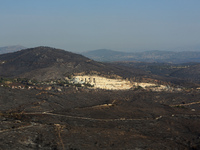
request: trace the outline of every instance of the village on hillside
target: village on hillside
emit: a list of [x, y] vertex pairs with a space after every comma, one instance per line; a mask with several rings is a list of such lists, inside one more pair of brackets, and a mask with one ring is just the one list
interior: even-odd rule
[[96, 75], [73, 75], [69, 77], [64, 78], [66, 79], [64, 80], [56, 80], [37, 82], [36, 80], [32, 80], [17, 78], [18, 79], [5, 78], [1, 78], [0, 82], [0, 86], [3, 86], [8, 87], [14, 89], [32, 89], [47, 90], [62, 91], [63, 86], [64, 87], [69, 87], [73, 86], [78, 88], [83, 87], [93, 89], [115, 90], [130, 90], [141, 89], [155, 91], [167, 91], [171, 92], [176, 91], [182, 91], [182, 88], [178, 87], [173, 87], [168, 85], [164, 85], [156, 83], [146, 82], [139, 82], [131, 81], [127, 79], [123, 79], [122, 77], [114, 78], [110, 78], [102, 76]]

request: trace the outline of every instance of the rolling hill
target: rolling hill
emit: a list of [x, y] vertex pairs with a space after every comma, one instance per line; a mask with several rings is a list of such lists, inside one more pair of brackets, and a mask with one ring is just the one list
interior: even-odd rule
[[[200, 106], [200, 91], [193, 88], [189, 88], [177, 91], [155, 91], [138, 88], [126, 90], [110, 90], [89, 88], [85, 86], [81, 87], [74, 85], [66, 86], [63, 84], [42, 84], [43, 82], [36, 82], [36, 84], [26, 84], [29, 82], [2, 82], [0, 88], [0, 149], [10, 150], [21, 149], [35, 150], [36, 149], [50, 149], [59, 150], [68, 149], [72, 150], [91, 149], [149, 149], [157, 150], [164, 149], [183, 149], [196, 150], [200, 149]], [[166, 74], [175, 73], [179, 76], [184, 73], [188, 73], [192, 69], [191, 74], [195, 74], [195, 69], [199, 72], [199, 65], [195, 64], [186, 68], [178, 66], [172, 66], [169, 64], [147, 63], [132, 63], [128, 62], [104, 63], [97, 62], [81, 55], [54, 48], [46, 47], [38, 47], [21, 50], [16, 52], [0, 55], [0, 77], [7, 77], [16, 78], [20, 77], [25, 78], [41, 80], [61, 79], [68, 75], [75, 73], [91, 73], [98, 72], [103, 75], [119, 75], [123, 77], [136, 77], [141, 78], [145, 77], [147, 82], [155, 78], [166, 81], [170, 79]], [[158, 74], [162, 76], [154, 76], [153, 73]], [[173, 77], [177, 82], [179, 78]], [[164, 68], [167, 71], [163, 72]]]
[[185, 68], [180, 69], [171, 73], [170, 76], [175, 77], [181, 78], [188, 81], [193, 82], [200, 83], [200, 64], [198, 64]]
[[[199, 65], [193, 65], [187, 68], [181, 67], [175, 65], [154, 63], [146, 63], [126, 62], [109, 63], [97, 62], [84, 56], [63, 50], [49, 47], [40, 46], [40, 47], [31, 48], [22, 50], [16, 52], [4, 54], [0, 55], [0, 77], [21, 78], [34, 79], [38, 81], [57, 80], [59, 79], [64, 80], [65, 77], [71, 75], [75, 73], [92, 74], [94, 73], [112, 78], [112, 76], [120, 76], [124, 78], [133, 78], [136, 80], [141, 82], [147, 80], [144, 78], [155, 79], [161, 81], [174, 83], [179, 85], [185, 84], [185, 81], [190, 82], [199, 83]], [[110, 52], [110, 56], [106, 55], [109, 57], [112, 55], [112, 51], [100, 50], [99, 54], [106, 52]], [[116, 54], [121, 55], [121, 53], [116, 52]]]
[[141, 76], [146, 75], [146, 72], [141, 70], [132, 68], [128, 70], [126, 67], [119, 67], [115, 65], [97, 62], [78, 54], [77, 54], [63, 50], [47, 47], [35, 47], [37, 48], [32, 48], [19, 51], [12, 53], [4, 54], [0, 55], [0, 76], [7, 77], [17, 77], [40, 80], [62, 79], [67, 76], [73, 73], [78, 73], [85, 72], [85, 73], [94, 71], [98, 72], [102, 74], [114, 74], [119, 75], [125, 77], [123, 78], [134, 76]]
[[122, 52], [104, 49], [99, 49], [101, 50], [96, 50], [85, 52], [84, 52], [81, 54], [89, 58], [93, 59], [97, 61], [107, 62], [120, 61], [133, 61], [150, 62], [169, 63], [177, 63], [196, 62], [200, 62], [200, 52], [198, 51], [184, 51], [180, 52], [166, 51], [162, 51], [156, 50], [140, 52]]
[[[120, 66], [125, 66], [131, 68], [136, 68], [140, 70], [142, 70], [152, 75], [150, 76], [156, 75], [156, 78], [160, 80], [168, 81], [175, 84], [187, 86], [189, 83], [193, 86], [200, 83], [200, 63], [184, 63], [180, 64], [164, 63], [160, 63], [140, 62], [123, 61], [119, 62], [113, 62], [113, 64]], [[195, 83], [193, 84], [190, 83]]]

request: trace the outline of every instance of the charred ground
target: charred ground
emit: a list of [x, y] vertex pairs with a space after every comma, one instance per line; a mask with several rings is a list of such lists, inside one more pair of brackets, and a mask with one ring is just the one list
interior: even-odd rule
[[[200, 149], [200, 90], [191, 87], [198, 84], [186, 81], [180, 86], [189, 85], [180, 91], [170, 92], [158, 92], [148, 91], [141, 88], [137, 88], [130, 90], [121, 90], [123, 91], [93, 89], [89, 87], [78, 87], [74, 85], [63, 86], [63, 83], [59, 81], [59, 84], [54, 85], [50, 88], [46, 85], [33, 83], [31, 79], [49, 80], [52, 79], [61, 79], [68, 74], [76, 72], [88, 72], [95, 71], [107, 75], [111, 74], [122, 75], [124, 78], [129, 77], [134, 77], [137, 81], [142, 80], [144, 81], [158, 79], [169, 84], [172, 80], [172, 77], [167, 76], [169, 69], [164, 73], [154, 68], [154, 72], [160, 72], [155, 75], [146, 68], [141, 71], [142, 67], [135, 67], [116, 64], [111, 64], [99, 63], [82, 56], [61, 50], [45, 47], [38, 47], [0, 56], [1, 66], [0, 64], [1, 81], [3, 82], [0, 87], [0, 149], [11, 149], [44, 150], [50, 149], [54, 150], [67, 149], [71, 150], [96, 149], [131, 149], [135, 150], [144, 149], [150, 150], [171, 149], [187, 149], [196, 150]], [[173, 79], [179, 86], [181, 80], [174, 76]], [[29, 79], [22, 79], [19, 77], [25, 77]], [[26, 87], [17, 89], [14, 87]], [[30, 84], [33, 88], [29, 89]], [[6, 77], [9, 77], [7, 81]]]
[[184, 93], [152, 92], [141, 90], [116, 91], [94, 90], [83, 88], [65, 87], [62, 92], [38, 90], [34, 89], [30, 90], [11, 90], [10, 88], [0, 87], [1, 103], [1, 126], [0, 144], [2, 149], [103, 149], [183, 149], [200, 149], [200, 128], [199, 103], [200, 93], [197, 91], [189, 91]]

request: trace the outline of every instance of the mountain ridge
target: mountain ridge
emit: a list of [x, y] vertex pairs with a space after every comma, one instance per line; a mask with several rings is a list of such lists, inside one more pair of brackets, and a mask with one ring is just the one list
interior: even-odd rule
[[100, 50], [96, 50], [80, 53], [83, 55], [91, 59], [93, 59], [97, 61], [105, 62], [124, 61], [133, 61], [148, 62], [152, 62], [171, 63], [179, 63], [196, 62], [200, 62], [200, 52], [198, 51], [181, 51], [183, 52], [165, 51], [155, 50], [140, 52], [124, 52], [116, 51], [105, 49], [98, 49]]
[[4, 54], [0, 55], [0, 76], [9, 77], [18, 77], [34, 79], [39, 80], [46, 80], [63, 79], [67, 76], [73, 73], [79, 73], [83, 72], [88, 73], [94, 71], [98, 72], [102, 74], [106, 74], [108, 75], [115, 74], [126, 77], [135, 75], [138, 76], [147, 74], [143, 71], [136, 69], [137, 71], [133, 69], [127, 70], [111, 64], [106, 64], [99, 62], [94, 61], [88, 58], [81, 55], [70, 52], [64, 50], [47, 47], [40, 46], [40, 47], [26, 49], [12, 53]]

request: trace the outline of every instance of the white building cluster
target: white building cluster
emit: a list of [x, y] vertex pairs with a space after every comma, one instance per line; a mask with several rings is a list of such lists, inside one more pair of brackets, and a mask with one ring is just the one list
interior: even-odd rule
[[131, 81], [127, 81], [122, 79], [111, 79], [103, 77], [102, 77], [95, 75], [84, 75], [82, 76], [74, 76], [70, 81], [71, 83], [78, 84], [89, 84], [93, 86], [95, 88], [105, 89], [112, 90], [123, 90], [132, 88], [134, 86], [129, 82]]
[[123, 78], [113, 79], [104, 77], [96, 75], [76, 75], [78, 76], [73, 76], [72, 79], [65, 78], [71, 83], [74, 84], [82, 84], [80, 85], [84, 86], [84, 84], [89, 84], [95, 88], [110, 90], [127, 90], [133, 88], [133, 89], [136, 88], [140, 87], [144, 89], [155, 91], [179, 91], [182, 89], [174, 88], [165, 85], [161, 85], [153, 83], [135, 82], [130, 82], [129, 80], [121, 79]]

